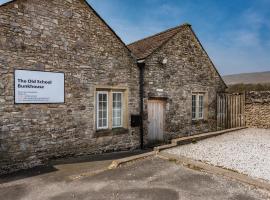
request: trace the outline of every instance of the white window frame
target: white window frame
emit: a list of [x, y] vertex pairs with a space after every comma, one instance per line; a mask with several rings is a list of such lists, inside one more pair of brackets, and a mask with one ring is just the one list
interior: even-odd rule
[[[204, 104], [205, 98], [203, 94], [198, 94], [198, 114], [197, 119], [204, 119]], [[199, 117], [200, 113], [200, 97], [202, 97], [202, 113], [201, 117]]]
[[112, 128], [122, 128], [123, 126], [123, 92], [112, 92], [112, 105], [113, 103], [113, 94], [121, 94], [121, 124], [118, 126], [113, 126], [113, 116], [114, 118], [113, 113], [113, 104], [112, 107], [112, 117], [111, 115], [112, 119]]
[[[109, 125], [109, 93], [106, 91], [97, 91], [96, 95], [97, 94], [96, 100], [97, 112], [96, 110], [97, 114], [96, 125], [98, 130], [107, 129], [108, 129]], [[107, 96], [107, 125], [105, 126], [99, 126], [99, 95], [102, 94], [106, 94]]]
[[[205, 96], [204, 94], [193, 94], [191, 95], [196, 97], [195, 100], [195, 117], [194, 119], [192, 115], [192, 119], [193, 121], [197, 120], [201, 120], [204, 119], [204, 108], [205, 110], [204, 106]], [[201, 118], [199, 115], [200, 113], [199, 108], [200, 110], [200, 98], [201, 96], [203, 100], [202, 102], [203, 106], [202, 104], [202, 114]], [[191, 109], [191, 115], [192, 113], [192, 107]]]

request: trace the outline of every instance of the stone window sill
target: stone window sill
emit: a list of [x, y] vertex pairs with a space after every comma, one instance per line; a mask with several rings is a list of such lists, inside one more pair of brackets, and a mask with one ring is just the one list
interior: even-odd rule
[[124, 128], [115, 128], [111, 129], [97, 130], [96, 131], [94, 134], [95, 139], [96, 138], [100, 137], [113, 136], [117, 135], [128, 134], [129, 130]]
[[192, 121], [192, 125], [200, 124], [205, 123], [206, 123], [209, 121], [205, 119], [195, 119], [193, 120]]

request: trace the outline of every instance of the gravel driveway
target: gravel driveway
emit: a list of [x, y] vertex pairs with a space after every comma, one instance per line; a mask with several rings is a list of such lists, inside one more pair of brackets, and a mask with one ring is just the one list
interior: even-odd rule
[[237, 131], [216, 137], [200, 141], [198, 143], [181, 146], [167, 150], [166, 152], [177, 155], [183, 156], [221, 167], [231, 169], [250, 176], [268, 181], [270, 181], [270, 130], [260, 129], [256, 129], [250, 128]]

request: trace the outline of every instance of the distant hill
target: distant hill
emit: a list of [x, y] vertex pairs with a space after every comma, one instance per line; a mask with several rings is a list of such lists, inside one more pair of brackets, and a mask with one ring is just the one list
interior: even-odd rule
[[229, 75], [223, 76], [223, 78], [226, 84], [228, 85], [241, 84], [239, 83], [248, 84], [261, 84], [270, 83], [270, 71], [266, 71], [268, 72], [263, 72], [247, 73], [239, 74]]

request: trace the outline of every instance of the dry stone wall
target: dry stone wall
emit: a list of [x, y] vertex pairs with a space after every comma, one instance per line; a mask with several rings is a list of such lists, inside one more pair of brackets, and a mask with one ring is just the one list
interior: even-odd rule
[[[95, 94], [97, 85], [127, 87], [128, 91], [128, 116], [139, 113], [139, 73], [135, 59], [131, 57], [130, 53], [126, 47], [83, 0], [18, 0], [0, 7], [0, 144], [0, 174], [38, 165], [51, 158], [75, 155], [98, 153], [136, 148], [139, 144], [139, 128], [130, 128], [121, 134], [111, 134], [100, 138], [95, 130]], [[65, 73], [65, 104], [28, 105], [14, 104], [14, 69], [40, 70]]]
[[246, 124], [248, 127], [263, 128], [269, 129], [270, 127], [270, 91], [266, 91], [258, 92], [252, 91], [254, 92], [247, 92], [246, 95], [246, 105], [245, 110], [246, 120]]

